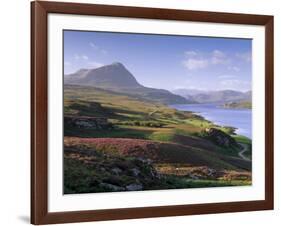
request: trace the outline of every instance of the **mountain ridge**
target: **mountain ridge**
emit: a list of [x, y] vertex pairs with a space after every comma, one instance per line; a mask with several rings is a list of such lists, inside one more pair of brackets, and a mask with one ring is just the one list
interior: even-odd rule
[[181, 96], [164, 89], [159, 89], [147, 87], [144, 86], [139, 83], [131, 72], [121, 63], [116, 62], [114, 63], [97, 68], [93, 69], [81, 69], [74, 73], [64, 76], [64, 83], [68, 85], [78, 85], [95, 87], [100, 88], [111, 91], [127, 94], [134, 95], [140, 98], [160, 102], [164, 104], [187, 104], [192, 102]]
[[111, 64], [92, 69], [81, 69], [74, 73], [65, 76], [65, 84], [74, 84], [103, 87], [104, 88], [113, 86], [123, 87], [127, 87], [129, 86], [133, 88], [139, 88], [144, 86], [139, 84], [133, 75], [127, 70], [123, 64], [117, 62]]
[[192, 89], [178, 89], [171, 91], [175, 94], [180, 95], [191, 101], [194, 101], [200, 103], [224, 103], [236, 101], [251, 101], [252, 91], [248, 91], [244, 92], [230, 89], [214, 91], [208, 91]]

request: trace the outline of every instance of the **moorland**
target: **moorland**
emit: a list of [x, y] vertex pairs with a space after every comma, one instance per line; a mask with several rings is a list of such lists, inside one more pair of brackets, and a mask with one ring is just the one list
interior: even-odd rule
[[181, 96], [173, 94], [166, 90], [149, 88], [140, 85], [121, 63], [115, 64], [91, 70], [82, 70], [76, 74], [65, 76], [64, 95], [64, 194], [82, 193], [128, 191], [166, 189], [233, 186], [251, 185], [251, 158], [252, 152], [251, 139], [236, 133], [236, 128], [217, 125], [190, 111], [179, 111], [169, 106], [174, 103], [183, 103], [188, 104], [192, 102]]

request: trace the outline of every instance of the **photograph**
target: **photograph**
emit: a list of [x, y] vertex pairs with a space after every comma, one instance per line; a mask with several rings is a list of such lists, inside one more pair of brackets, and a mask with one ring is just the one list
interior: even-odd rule
[[236, 9], [227, 10], [219, 4], [219, 8], [183, 7], [171, 8], [171, 5], [113, 5], [72, 2], [33, 1], [30, 5], [30, 106], [30, 140], [30, 157], [28, 161], [30, 170], [30, 195], [30, 222], [35, 225], [168, 217], [174, 222], [176, 216], [215, 214], [252, 211], [274, 210], [274, 30], [274, 17], [272, 13], [247, 12], [238, 4]]
[[155, 34], [129, 33], [77, 30], [63, 30], [63, 88], [64, 108], [63, 113], [64, 125], [63, 178], [63, 194], [69, 194], [179, 189], [236, 186], [251, 186], [252, 182], [252, 39]]

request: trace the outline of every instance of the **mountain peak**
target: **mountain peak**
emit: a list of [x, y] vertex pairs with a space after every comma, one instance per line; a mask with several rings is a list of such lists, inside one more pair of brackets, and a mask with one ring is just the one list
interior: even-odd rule
[[124, 67], [124, 65], [122, 63], [118, 62], [114, 62], [108, 66], [112, 65], [110, 66], [116, 66], [120, 67], [120, 66]]
[[178, 95], [173, 94], [166, 90], [161, 89], [157, 89], [146, 87], [140, 84], [136, 79], [131, 72], [129, 72], [123, 64], [119, 62], [114, 62], [114, 63], [97, 68], [93, 69], [78, 71], [77, 72], [64, 77], [65, 84], [89, 86], [100, 88], [111, 91], [129, 94], [147, 100], [160, 102], [166, 104], [183, 104], [188, 102], [185, 98]]
[[82, 68], [77, 71], [78, 72], [83, 72], [88, 71], [88, 69]]
[[114, 62], [114, 63], [97, 68], [93, 69], [85, 70], [80, 70], [66, 77], [65, 78], [65, 83], [70, 84], [75, 84], [100, 87], [106, 89], [108, 88], [113, 89], [139, 88], [144, 87], [139, 84], [135, 78], [125, 67], [122, 63], [118, 62]]

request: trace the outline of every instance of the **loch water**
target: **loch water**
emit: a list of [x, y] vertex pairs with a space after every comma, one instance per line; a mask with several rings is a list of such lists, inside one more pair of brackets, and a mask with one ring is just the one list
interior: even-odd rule
[[247, 137], [252, 138], [252, 109], [235, 109], [225, 108], [220, 104], [179, 104], [170, 106], [176, 109], [184, 111], [191, 111], [197, 114], [202, 116], [206, 119], [218, 125], [223, 126], [229, 126], [237, 128], [236, 133]]

